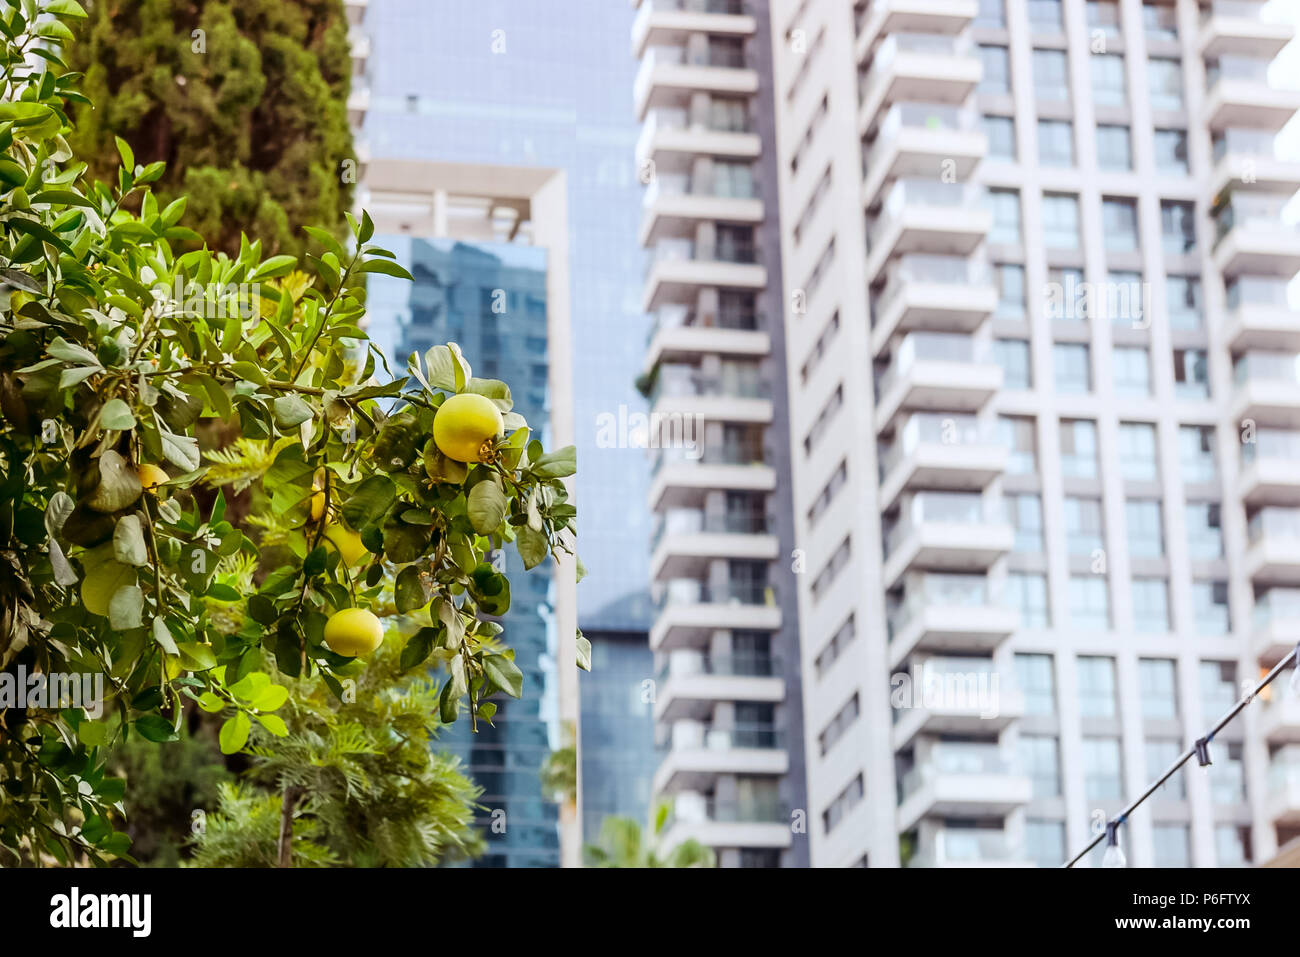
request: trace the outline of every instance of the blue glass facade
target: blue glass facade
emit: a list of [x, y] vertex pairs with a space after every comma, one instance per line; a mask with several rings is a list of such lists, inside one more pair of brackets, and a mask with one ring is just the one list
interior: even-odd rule
[[[642, 188], [635, 177], [634, 144], [640, 131], [630, 106], [636, 63], [627, 46], [634, 10], [618, 0], [372, 0], [364, 22], [371, 41], [366, 82], [371, 94], [362, 134], [372, 157], [480, 164], [503, 164], [565, 170], [568, 211], [575, 440], [580, 470], [576, 478], [580, 552], [589, 574], [577, 588], [579, 626], [594, 639], [594, 671], [580, 675], [584, 838], [593, 840], [604, 814], [621, 813], [644, 820], [649, 787], [648, 775], [655, 764], [649, 704], [638, 715], [621, 707], [653, 676], [652, 656], [644, 640], [651, 616], [648, 583], [648, 461], [644, 449], [602, 447], [598, 441], [600, 417], [645, 410], [636, 388], [649, 322], [640, 309], [643, 254], [637, 239]], [[489, 864], [553, 864], [554, 807], [541, 803], [531, 736], [506, 734], [492, 757], [470, 750], [471, 774], [505, 806], [510, 840], [494, 846]], [[516, 373], [507, 363], [493, 373], [483, 352], [469, 306], [442, 319], [450, 331], [437, 333], [439, 318], [423, 300], [429, 293], [374, 284], [370, 299], [371, 334], [391, 357], [452, 338], [463, 346], [477, 373], [509, 380], [520, 405], [522, 382], [545, 383], [545, 344]], [[420, 265], [409, 254], [418, 243], [391, 237], [376, 240], [397, 252], [403, 263]], [[543, 654], [538, 675], [525, 682], [539, 688], [553, 680], [553, 659]], [[475, 247], [505, 259], [522, 247]], [[473, 265], [467, 249], [447, 267]], [[526, 848], [524, 833], [539, 840], [533, 851]], [[386, 296], [409, 296], [409, 302], [386, 302]]]

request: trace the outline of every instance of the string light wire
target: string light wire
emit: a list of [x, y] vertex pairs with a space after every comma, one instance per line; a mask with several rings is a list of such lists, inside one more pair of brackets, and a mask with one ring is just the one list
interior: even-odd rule
[[1295, 663], [1300, 674], [1300, 644], [1288, 654], [1255, 686], [1252, 691], [1241, 698], [1212, 728], [1209, 732], [1181, 754], [1155, 782], [1110, 821], [1073, 857], [1061, 866], [1070, 869], [1102, 841], [1112, 829], [1116, 831], [1126, 821], [1133, 811], [1143, 803], [1191, 758], [1197, 754], [1203, 742], [1206, 747], [1223, 728], [1228, 724], [1266, 687], [1291, 664]]

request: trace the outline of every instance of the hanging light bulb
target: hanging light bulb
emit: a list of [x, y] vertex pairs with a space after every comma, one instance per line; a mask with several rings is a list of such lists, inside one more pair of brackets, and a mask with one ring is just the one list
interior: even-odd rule
[[1118, 839], [1119, 822], [1109, 822], [1106, 826], [1106, 848], [1102, 862], [1102, 868], [1127, 868], [1126, 856], [1120, 846]]

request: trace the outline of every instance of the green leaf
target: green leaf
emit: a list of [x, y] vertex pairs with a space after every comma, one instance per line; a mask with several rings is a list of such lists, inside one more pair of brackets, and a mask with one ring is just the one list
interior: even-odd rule
[[206, 712], [214, 714], [219, 713], [225, 709], [225, 702], [215, 694], [209, 691], [205, 691], [198, 699], [199, 707]]
[[579, 629], [576, 635], [576, 644], [577, 664], [579, 668], [589, 672], [591, 671], [591, 656], [592, 648], [590, 640], [585, 637]]
[[200, 466], [201, 460], [197, 438], [191, 436], [177, 435], [164, 428], [159, 429], [163, 456], [169, 462], [187, 472], [196, 471]]
[[129, 407], [125, 401], [119, 398], [113, 398], [103, 405], [100, 416], [101, 425], [105, 428], [120, 431], [127, 431], [134, 428], [136, 424], [136, 420]]
[[429, 595], [425, 587], [420, 569], [416, 566], [411, 565], [402, 569], [397, 576], [394, 588], [394, 598], [397, 611], [401, 614], [406, 614], [416, 610], [427, 604], [429, 600]]
[[79, 18], [86, 18], [87, 14], [85, 10], [77, 0], [50, 0], [44, 6], [45, 12], [57, 15]]
[[103, 746], [107, 741], [109, 728], [105, 722], [85, 720], [77, 727], [77, 737], [84, 744], [89, 747]]
[[512, 697], [517, 698], [521, 697], [523, 676], [521, 671], [512, 659], [503, 655], [487, 655], [483, 660], [483, 666], [485, 674], [492, 684]]
[[308, 403], [296, 394], [280, 396], [273, 401], [273, 408], [276, 424], [283, 429], [293, 428], [313, 418], [315, 412]]
[[231, 372], [241, 378], [264, 387], [267, 383], [267, 377], [261, 368], [253, 362], [243, 360], [232, 363], [230, 368]]
[[289, 732], [284, 720], [277, 715], [273, 714], [258, 714], [256, 717], [259, 723], [264, 727], [272, 734], [278, 737], [287, 737]]
[[115, 559], [125, 565], [142, 566], [148, 563], [148, 554], [142, 524], [138, 515], [130, 514], [119, 519], [114, 530], [113, 541]]
[[270, 258], [253, 270], [249, 277], [249, 281], [257, 281], [268, 278], [274, 278], [288, 274], [297, 264], [297, 258], [291, 255], [278, 255]]
[[251, 702], [252, 706], [262, 712], [272, 712], [283, 706], [289, 696], [289, 689], [283, 685], [270, 684], [255, 695]]
[[134, 723], [135, 730], [147, 740], [156, 743], [160, 743], [177, 740], [178, 735], [170, 723], [160, 716], [155, 714], [146, 714], [137, 719]]
[[577, 471], [576, 448], [571, 445], [542, 455], [531, 463], [530, 470], [540, 478], [557, 478], [572, 475]]
[[364, 273], [377, 273], [397, 278], [413, 281], [414, 277], [404, 268], [398, 264], [389, 260], [380, 258], [367, 261], [362, 264], [357, 272]]
[[400, 655], [399, 666], [402, 671], [409, 671], [424, 662], [429, 657], [438, 634], [438, 629], [428, 626], [418, 630], [409, 638]]
[[66, 341], [61, 337], [57, 337], [45, 348], [49, 355], [69, 363], [80, 365], [93, 365], [99, 369], [100, 364], [96, 355], [86, 348], [78, 344]]
[[132, 149], [126, 141], [120, 136], [115, 136], [114, 139], [123, 167], [129, 172], [133, 172], [135, 168], [135, 157]]
[[217, 666], [217, 660], [211, 648], [204, 644], [196, 642], [184, 642], [176, 644], [180, 655], [182, 666], [188, 671], [196, 672], [209, 670]]
[[549, 545], [545, 532], [536, 530], [529, 525], [523, 525], [518, 528], [516, 544], [521, 558], [526, 569], [532, 569], [545, 560], [549, 551]]
[[161, 616], [154, 616], [152, 624], [152, 633], [155, 641], [168, 655], [179, 655], [177, 646], [169, 630]]
[[361, 529], [380, 520], [392, 505], [396, 498], [397, 489], [394, 481], [385, 475], [373, 475], [365, 480], [351, 493], [342, 507], [342, 514], [353, 529]]
[[143, 593], [138, 585], [128, 585], [117, 590], [110, 601], [107, 616], [111, 627], [118, 632], [140, 627], [142, 623], [143, 601]]
[[241, 750], [247, 742], [251, 729], [251, 725], [248, 715], [241, 711], [225, 721], [221, 727], [219, 734], [219, 741], [220, 749], [223, 754], [232, 754]]
[[507, 508], [507, 497], [494, 476], [478, 482], [470, 491], [467, 502], [468, 516], [472, 527], [480, 534], [490, 534], [496, 531], [504, 519]]

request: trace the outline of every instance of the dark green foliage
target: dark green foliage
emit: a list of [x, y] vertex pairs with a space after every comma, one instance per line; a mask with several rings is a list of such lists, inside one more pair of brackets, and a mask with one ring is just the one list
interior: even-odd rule
[[113, 135], [124, 137], [142, 165], [164, 160], [168, 170], [154, 188], [162, 207], [182, 194], [188, 196], [187, 221], [215, 249], [238, 253], [240, 232], [259, 237], [267, 254], [303, 254], [303, 225], [323, 226], [342, 236], [343, 212], [351, 207], [353, 177], [344, 176], [354, 156], [346, 109], [352, 73], [343, 0], [96, 0], [85, 3], [90, 18], [68, 50], [70, 68], [86, 73], [81, 89], [94, 105], [73, 109], [75, 132], [67, 138], [75, 153], [90, 164], [90, 177], [112, 182], [119, 162]]

